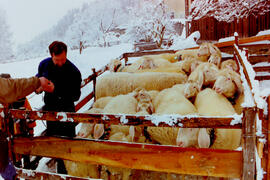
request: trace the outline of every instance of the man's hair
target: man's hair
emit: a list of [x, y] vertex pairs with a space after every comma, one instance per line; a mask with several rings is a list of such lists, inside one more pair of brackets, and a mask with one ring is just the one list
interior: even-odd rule
[[54, 55], [58, 55], [62, 53], [63, 52], [67, 52], [67, 45], [64, 43], [59, 41], [56, 41], [52, 42], [49, 46], [49, 50], [52, 57], [53, 53]]

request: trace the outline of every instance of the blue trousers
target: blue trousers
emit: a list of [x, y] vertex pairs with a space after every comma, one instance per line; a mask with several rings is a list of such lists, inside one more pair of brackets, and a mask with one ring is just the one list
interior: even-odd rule
[[9, 163], [3, 172], [0, 172], [0, 175], [6, 180], [14, 180], [16, 175], [16, 171], [12, 162], [9, 160]]

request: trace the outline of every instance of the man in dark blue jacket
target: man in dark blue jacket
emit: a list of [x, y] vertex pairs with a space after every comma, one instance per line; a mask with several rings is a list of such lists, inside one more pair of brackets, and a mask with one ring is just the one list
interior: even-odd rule
[[[67, 52], [67, 46], [63, 42], [55, 41], [49, 45], [50, 57], [41, 61], [39, 65], [37, 77], [45, 77], [51, 81], [54, 85], [54, 91], [51, 93], [45, 91], [44, 102], [45, 104], [42, 110], [46, 111], [50, 111], [75, 112], [75, 107], [74, 102], [78, 100], [81, 93], [80, 88], [82, 79], [81, 78], [81, 74], [77, 67], [71, 62], [66, 58]], [[47, 135], [59, 135], [73, 137], [75, 136], [75, 126], [77, 125], [67, 122], [57, 122], [47, 121]]]

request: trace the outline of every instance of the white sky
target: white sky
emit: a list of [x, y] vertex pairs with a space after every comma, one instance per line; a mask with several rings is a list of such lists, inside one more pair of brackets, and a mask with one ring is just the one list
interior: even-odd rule
[[0, 8], [6, 10], [7, 21], [13, 34], [14, 43], [16, 44], [26, 42], [32, 39], [33, 37], [55, 25], [60, 18], [65, 15], [68, 10], [79, 7], [85, 2], [89, 2], [94, 0], [0, 0]]

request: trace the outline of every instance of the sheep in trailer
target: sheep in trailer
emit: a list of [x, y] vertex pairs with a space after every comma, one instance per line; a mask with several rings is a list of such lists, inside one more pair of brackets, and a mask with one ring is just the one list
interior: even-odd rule
[[230, 59], [223, 61], [221, 64], [220, 69], [224, 69], [227, 68], [232, 70], [236, 72], [238, 71], [238, 66], [235, 60], [231, 59]]
[[175, 53], [177, 57], [178, 60], [182, 60], [195, 59], [199, 61], [206, 62], [208, 59], [208, 55], [200, 55], [199, 57], [198, 52], [198, 50], [196, 49], [192, 50], [194, 49], [190, 50], [180, 50]]
[[159, 91], [163, 89], [171, 87], [176, 84], [180, 84], [186, 82], [187, 78], [187, 76], [180, 73], [170, 73], [154, 72], [136, 73], [132, 73], [116, 72], [118, 73], [105, 74], [97, 79], [95, 95], [97, 100], [98, 98], [109, 96], [116, 96], [120, 94], [127, 94], [133, 91], [137, 88], [143, 88], [148, 91], [152, 90], [156, 90]]
[[235, 96], [235, 94], [240, 95], [243, 93], [243, 87], [241, 82], [241, 78], [239, 74], [231, 69], [226, 68], [221, 70], [217, 73], [217, 75], [216, 80], [214, 84], [213, 88], [217, 93], [222, 94], [227, 97], [230, 98], [236, 97]]
[[[185, 85], [175, 85], [174, 87], [163, 90], [158, 94], [154, 101], [154, 106], [156, 110], [155, 113], [160, 115], [163, 114], [178, 114], [182, 115], [191, 114], [196, 114], [196, 110], [192, 103], [183, 96], [184, 86]], [[176, 140], [179, 128], [157, 127], [148, 127], [147, 130], [148, 134], [150, 135], [151, 139], [161, 144], [166, 145], [176, 145]]]
[[[207, 88], [200, 92], [199, 92], [195, 100], [194, 104], [197, 109], [199, 115], [206, 116], [224, 116], [233, 115], [236, 113], [233, 106], [232, 105], [227, 99], [227, 98], [222, 95], [217, 93], [213, 90], [209, 88]], [[215, 129], [215, 136], [213, 144], [210, 148], [221, 149], [231, 149], [233, 150], [239, 147], [241, 139], [241, 130], [237, 129]]]
[[188, 80], [185, 86], [185, 97], [190, 98], [196, 96], [197, 93], [202, 89], [203, 85], [206, 86], [213, 86], [216, 79], [216, 75], [218, 74], [219, 70], [217, 66], [211, 63], [206, 63], [208, 62], [200, 64], [190, 75], [189, 74]]
[[208, 62], [215, 64], [218, 68], [219, 67], [221, 62], [221, 52], [214, 44], [208, 43], [204, 43], [199, 47], [198, 54], [199, 58], [200, 56], [204, 56], [209, 57], [208, 60]]

